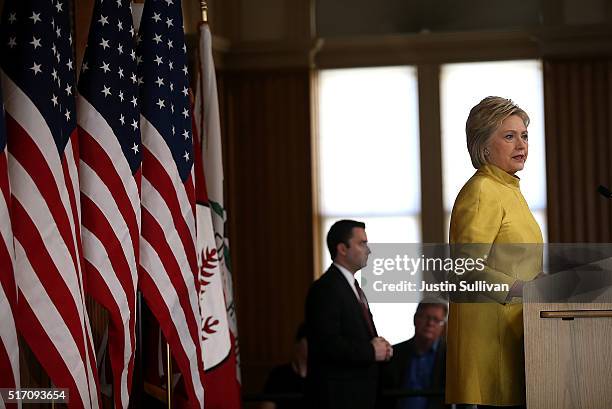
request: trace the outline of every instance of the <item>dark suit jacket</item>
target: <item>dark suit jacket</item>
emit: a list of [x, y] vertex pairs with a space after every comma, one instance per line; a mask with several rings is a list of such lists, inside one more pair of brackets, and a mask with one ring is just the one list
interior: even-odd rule
[[371, 409], [375, 407], [379, 366], [375, 361], [374, 349], [371, 344], [372, 337], [359, 302], [347, 281], [338, 268], [333, 265], [310, 288], [306, 301], [305, 320], [308, 342], [308, 371], [306, 393], [311, 409]]
[[[384, 391], [399, 390], [403, 389], [406, 374], [411, 361], [412, 356], [414, 356], [414, 337], [408, 340], [393, 346], [393, 356], [391, 360], [383, 365], [381, 375], [381, 389]], [[431, 376], [431, 385], [430, 389], [444, 391], [445, 387], [446, 369], [446, 344], [444, 339], [440, 339], [436, 353], [433, 370]], [[444, 405], [444, 397], [429, 397], [428, 409], [442, 409], [448, 407]], [[397, 406], [399, 399], [391, 398], [383, 400], [378, 408], [391, 409]]]

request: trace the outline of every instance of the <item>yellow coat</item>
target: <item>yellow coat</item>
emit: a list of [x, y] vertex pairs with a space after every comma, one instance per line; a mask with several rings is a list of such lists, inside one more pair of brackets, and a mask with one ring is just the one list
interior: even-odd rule
[[[525, 403], [522, 305], [516, 300], [506, 304], [507, 292], [494, 294], [490, 303], [451, 303], [449, 312], [448, 333], [446, 400], [450, 403], [479, 404], [501, 406], [520, 405]], [[519, 179], [492, 165], [485, 165], [479, 169], [461, 190], [455, 202], [451, 216], [450, 243], [542, 243], [542, 233], [519, 189]], [[527, 281], [532, 279], [542, 270], [541, 247], [530, 245], [530, 249], [538, 249], [537, 256], [518, 257], [510, 251], [501, 250], [487, 260], [487, 269], [476, 276], [464, 275], [463, 280], [480, 280], [490, 278], [492, 282], [512, 284], [518, 279]]]

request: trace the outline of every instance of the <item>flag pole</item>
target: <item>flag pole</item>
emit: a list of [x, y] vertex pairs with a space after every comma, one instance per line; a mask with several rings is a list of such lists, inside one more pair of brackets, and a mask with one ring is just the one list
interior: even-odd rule
[[167, 364], [166, 368], [167, 372], [166, 380], [167, 378], [167, 408], [172, 409], [172, 385], [173, 381], [172, 362], [170, 346], [166, 340]]
[[207, 1], [205, 0], [200, 0], [200, 4], [201, 12], [202, 22], [207, 23], [208, 23], [208, 10]]

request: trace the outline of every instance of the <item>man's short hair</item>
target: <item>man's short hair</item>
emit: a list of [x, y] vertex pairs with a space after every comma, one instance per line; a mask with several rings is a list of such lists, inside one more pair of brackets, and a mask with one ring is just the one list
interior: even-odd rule
[[332, 225], [327, 235], [327, 246], [332, 260], [335, 260], [337, 253], [337, 245], [343, 243], [349, 248], [349, 241], [353, 235], [352, 228], [360, 228], [365, 229], [365, 223], [352, 220], [344, 220], [339, 220]]
[[445, 318], [448, 314], [448, 304], [445, 300], [435, 297], [427, 297], [422, 300], [419, 303], [416, 310], [415, 315], [422, 311], [424, 308], [431, 307], [439, 307], [444, 309]]

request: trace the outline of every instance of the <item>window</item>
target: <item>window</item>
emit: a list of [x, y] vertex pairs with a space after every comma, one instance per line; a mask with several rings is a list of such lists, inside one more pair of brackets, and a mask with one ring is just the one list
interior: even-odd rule
[[[418, 103], [416, 69], [412, 67], [393, 67], [321, 70], [319, 76], [319, 113], [318, 168], [320, 176], [319, 185], [319, 219], [321, 230], [322, 272], [331, 262], [325, 243], [325, 236], [329, 228], [337, 219], [350, 218], [366, 222], [369, 241], [379, 243], [412, 243], [421, 241], [420, 216], [420, 168]], [[372, 304], [371, 308], [378, 328], [390, 342], [398, 342], [408, 338], [412, 329], [413, 304]], [[405, 326], [396, 324], [399, 316], [406, 318]]]
[[[421, 211], [418, 90], [416, 67], [408, 66], [392, 67], [319, 70], [318, 154], [319, 192], [318, 220], [321, 234], [319, 243], [322, 257], [321, 270], [325, 270], [331, 261], [324, 241], [329, 228], [337, 219], [350, 218], [366, 222], [369, 241], [373, 243], [421, 243]], [[546, 241], [546, 188], [544, 142], [542, 62], [530, 60], [441, 65], [440, 86], [442, 144], [443, 196], [447, 230], [453, 203], [459, 190], [474, 172], [465, 144], [465, 122], [470, 109], [483, 98], [491, 94], [512, 98], [529, 114], [531, 121], [529, 128], [529, 157], [524, 171], [520, 172], [522, 192], [541, 227]], [[370, 303], [379, 333], [394, 344], [413, 336], [412, 318], [417, 304], [401, 303]], [[435, 162], [426, 166], [441, 166]]]

